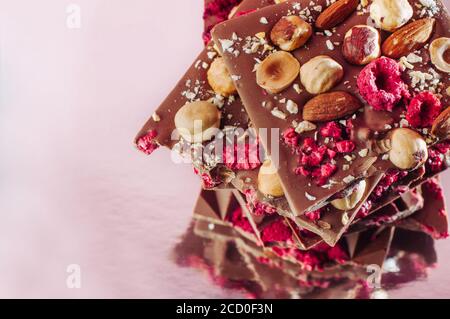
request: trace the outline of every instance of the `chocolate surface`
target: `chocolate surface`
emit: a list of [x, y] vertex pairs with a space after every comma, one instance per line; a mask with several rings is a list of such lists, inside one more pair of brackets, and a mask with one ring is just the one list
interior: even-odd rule
[[[254, 13], [223, 23], [216, 27], [213, 33], [214, 39], [220, 50], [222, 41], [237, 38], [233, 43], [233, 54], [225, 51], [224, 56], [231, 73], [240, 78], [236, 82], [237, 88], [246, 107], [252, 122], [256, 128], [279, 128], [282, 133], [290, 128], [292, 120], [301, 121], [301, 115], [287, 115], [287, 119], [283, 120], [273, 116], [271, 112], [275, 106], [284, 111], [281, 100], [286, 99], [294, 100], [301, 108], [312, 96], [304, 91], [299, 94], [291, 87], [279, 94], [272, 95], [268, 94], [256, 84], [254, 72], [255, 58], [262, 60], [267, 54], [260, 51], [255, 54], [248, 54], [243, 51], [243, 46], [247, 37], [251, 37], [260, 32], [264, 32], [267, 36], [275, 23], [283, 16], [290, 14], [297, 14], [306, 7], [310, 7], [310, 1], [292, 1], [272, 7], [263, 9]], [[363, 176], [367, 173], [364, 164], [368, 158], [356, 156], [348, 171], [340, 169], [332, 178], [335, 183], [328, 188], [320, 187], [311, 182], [309, 178], [295, 175], [294, 170], [297, 166], [297, 159], [286, 145], [281, 144], [280, 149], [280, 165], [279, 174], [290, 206], [296, 215], [301, 215], [306, 211], [311, 210], [319, 202], [327, 199], [347, 186], [345, 182], [349, 176], [356, 178]], [[339, 45], [336, 44], [333, 50], [328, 49], [327, 42], [341, 42], [344, 34], [351, 26], [368, 23], [368, 13], [360, 11], [335, 28], [330, 37], [325, 34], [315, 34], [306, 46], [293, 52], [301, 64], [320, 54], [325, 54], [336, 60], [344, 67], [345, 73], [344, 79], [332, 91], [348, 91], [357, 95], [356, 77], [362, 68], [348, 64], [341, 55]], [[440, 11], [434, 16], [437, 20], [436, 27], [432, 39], [449, 35], [449, 21], [446, 9], [439, 3]], [[366, 106], [361, 113], [357, 112], [354, 122], [355, 130], [371, 128], [366, 118], [373, 120], [373, 114], [380, 116], [386, 114], [373, 112]], [[379, 117], [375, 122], [390, 121], [389, 127], [397, 126], [400, 121], [401, 109], [397, 108], [388, 119]], [[423, 58], [424, 63], [416, 66], [414, 70], [421, 71], [434, 67], [427, 58], [427, 50], [423, 49], [416, 53]], [[377, 157], [377, 161], [374, 165], [378, 171], [385, 171], [393, 166], [390, 162]], [[367, 139], [354, 139], [356, 146], [356, 155], [359, 151], [369, 148]], [[442, 74], [441, 83], [443, 88], [448, 87], [449, 81], [446, 74]], [[318, 16], [319, 12], [311, 9], [310, 16], [312, 22]], [[347, 162], [341, 158], [337, 160], [337, 167], [342, 167]], [[449, 97], [444, 94], [442, 101], [444, 107], [448, 105]], [[265, 146], [270, 155], [271, 149], [270, 137]], [[314, 1], [315, 5], [327, 6], [325, 1]], [[386, 132], [380, 131], [376, 132], [380, 139]], [[386, 39], [387, 33], [382, 32], [382, 38]], [[315, 136], [314, 131], [304, 136]], [[319, 146], [325, 142], [319, 138]], [[418, 17], [417, 9], [414, 18]], [[300, 3], [300, 10], [296, 4]], [[267, 24], [260, 22], [267, 20]], [[369, 111], [371, 116], [365, 115]], [[309, 197], [315, 198], [312, 202]]]

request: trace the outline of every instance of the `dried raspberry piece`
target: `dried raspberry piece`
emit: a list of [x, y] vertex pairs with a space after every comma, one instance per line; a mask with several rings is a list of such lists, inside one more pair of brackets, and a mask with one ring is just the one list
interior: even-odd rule
[[342, 130], [340, 126], [340, 125], [335, 122], [330, 122], [328, 123], [320, 129], [320, 132], [321, 136], [330, 138], [334, 138], [336, 139], [341, 137], [342, 135]]
[[322, 262], [314, 251], [307, 251], [309, 252], [298, 250], [300, 249], [296, 249], [294, 253], [296, 259], [302, 264], [302, 268], [308, 271], [319, 270], [321, 270], [323, 262]]
[[283, 219], [279, 219], [275, 221], [266, 226], [262, 231], [262, 233], [261, 238], [264, 243], [275, 242], [283, 242], [287, 241], [292, 238], [292, 232], [290, 228], [285, 223]]
[[302, 166], [295, 168], [295, 174], [298, 175], [299, 175], [307, 177], [311, 175], [311, 171], [310, 171], [304, 167]]
[[434, 199], [439, 200], [443, 200], [444, 198], [443, 191], [439, 184], [435, 180], [431, 179], [428, 179], [422, 186], [422, 187], [426, 193], [426, 194], [430, 194]]
[[357, 80], [357, 84], [361, 95], [375, 110], [383, 111], [381, 110], [391, 111], [403, 99], [409, 99], [410, 95], [408, 88], [401, 78], [401, 73], [399, 64], [395, 60], [385, 57], [381, 57], [368, 64], [361, 72]]
[[206, 45], [211, 39], [210, 33], [212, 29], [215, 25], [228, 19], [228, 17], [232, 9], [238, 5], [242, 0], [213, 0], [208, 3], [205, 6], [203, 17], [204, 20], [207, 21], [208, 27], [204, 30], [203, 34], [203, 38]]
[[307, 212], [306, 211], [305, 216], [312, 221], [316, 221], [320, 220], [322, 211], [320, 210], [322, 209], [319, 209], [315, 211]]
[[316, 178], [317, 180], [316, 181], [317, 185], [321, 186], [326, 184], [331, 176], [337, 171], [337, 166], [333, 164], [329, 163], [325, 164], [324, 164], [319, 168], [315, 169], [312, 173], [312, 177]]
[[230, 214], [232, 215], [227, 218], [235, 227], [237, 227], [249, 233], [254, 233], [254, 231], [247, 217], [245, 217], [243, 213], [241, 208], [239, 207], [234, 211]]
[[327, 252], [327, 256], [329, 260], [334, 261], [341, 264], [347, 261], [349, 258], [347, 254], [343, 248], [339, 245], [335, 245], [337, 246], [331, 247], [329, 248]]
[[240, 143], [231, 146], [227, 144], [224, 148], [223, 158], [223, 162], [229, 169], [234, 170], [252, 170], [257, 168], [261, 166], [262, 164], [259, 158], [259, 149], [258, 144], [252, 145], [245, 143], [246, 144]]
[[301, 151], [307, 154], [309, 154], [313, 151], [317, 149], [318, 147], [314, 139], [307, 137], [309, 138], [305, 138], [301, 147]]
[[323, 160], [326, 153], [326, 149], [319, 149], [317, 150], [310, 153], [312, 154], [306, 155], [308, 154], [303, 154], [300, 158], [300, 164], [304, 166], [315, 167], [315, 166], [319, 166]]
[[367, 200], [362, 206], [358, 212], [356, 216], [357, 219], [361, 219], [366, 217], [369, 215], [369, 211], [370, 211], [373, 205], [373, 203], [371, 200]]
[[148, 155], [152, 154], [159, 146], [156, 141], [155, 139], [157, 135], [157, 131], [155, 130], [150, 130], [147, 134], [139, 138], [136, 143], [138, 150], [139, 150]]
[[292, 127], [283, 133], [283, 137], [284, 141], [290, 148], [294, 150], [298, 147], [299, 141], [299, 136]]
[[355, 148], [356, 147], [353, 141], [347, 140], [343, 141], [341, 141], [336, 143], [335, 146], [338, 153], [351, 153]]
[[444, 155], [434, 148], [430, 149], [429, 150], [429, 155], [428, 159], [426, 163], [426, 167], [427, 171], [429, 171], [433, 173], [437, 173], [443, 171], [445, 167], [444, 162]]
[[194, 168], [194, 173], [199, 176], [202, 180], [203, 187], [206, 189], [210, 189], [214, 188], [221, 183], [217, 180], [214, 180], [212, 176], [210, 174], [206, 173], [200, 173], [198, 169], [196, 168]]
[[411, 125], [416, 128], [422, 128], [431, 127], [434, 121], [441, 112], [442, 106], [440, 101], [433, 93], [426, 91], [418, 94], [412, 99], [407, 109], [406, 118]]

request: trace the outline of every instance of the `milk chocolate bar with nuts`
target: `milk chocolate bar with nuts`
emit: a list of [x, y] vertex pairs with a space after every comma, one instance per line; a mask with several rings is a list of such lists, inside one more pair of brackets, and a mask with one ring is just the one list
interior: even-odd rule
[[[283, 134], [279, 154], [279, 177], [290, 207], [298, 217], [328, 202], [332, 196], [357, 180], [367, 177], [367, 168], [372, 165], [379, 171], [397, 170], [403, 175], [423, 166], [427, 160], [434, 159], [428, 147], [446, 139], [449, 96], [445, 94], [449, 83], [446, 69], [441, 57], [444, 40], [449, 36], [449, 21], [447, 11], [439, 1], [432, 9], [425, 8], [417, 1], [405, 2], [399, 7], [400, 18], [390, 11], [389, 1], [375, 1], [370, 7], [363, 7], [352, 1], [341, 0], [327, 8], [327, 1], [292, 1], [255, 12], [221, 24], [214, 29], [213, 37], [225, 60], [253, 124], [257, 128], [278, 128]], [[399, 45], [400, 52], [393, 52], [390, 43], [402, 38], [411, 42]], [[268, 138], [265, 145], [266, 151], [273, 157], [271, 144], [272, 138]], [[354, 45], [360, 34], [367, 46]], [[448, 152], [446, 143], [441, 143], [442, 155]], [[369, 52], [358, 52], [365, 48], [370, 48]], [[379, 18], [389, 13], [387, 20]], [[397, 29], [391, 34], [394, 25]], [[334, 18], [337, 11], [339, 19]]]

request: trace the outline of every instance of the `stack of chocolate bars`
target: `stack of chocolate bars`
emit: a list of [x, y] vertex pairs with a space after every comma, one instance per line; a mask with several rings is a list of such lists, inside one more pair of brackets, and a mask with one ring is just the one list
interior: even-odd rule
[[[446, 7], [438, 0], [242, 0], [211, 0], [205, 2], [205, 48], [165, 100], [156, 110], [136, 137], [135, 143], [138, 149], [148, 155], [161, 146], [169, 148], [194, 166], [194, 172], [201, 177], [203, 188], [194, 212], [195, 233], [205, 238], [227, 238], [209, 253], [219, 264], [223, 255], [221, 245], [231, 240], [246, 257], [256, 259], [274, 272], [282, 270], [305, 282], [314, 282], [315, 273], [344, 274], [348, 279], [370, 266], [382, 266], [397, 233], [407, 234], [412, 247], [426, 238], [441, 239], [448, 237], [448, 226], [444, 198], [438, 175], [450, 165], [450, 45], [450, 20]], [[291, 277], [281, 282], [288, 288]]]

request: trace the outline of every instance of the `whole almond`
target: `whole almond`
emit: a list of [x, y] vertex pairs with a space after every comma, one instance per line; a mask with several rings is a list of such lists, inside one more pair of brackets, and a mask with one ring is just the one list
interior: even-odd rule
[[336, 26], [342, 22], [354, 12], [359, 4], [360, 0], [339, 0], [331, 5], [322, 12], [317, 19], [315, 24], [318, 29], [327, 30], [332, 28]]
[[389, 37], [386, 40], [383, 44], [382, 49], [383, 55], [392, 58], [397, 59], [423, 47], [428, 41], [433, 33], [435, 24], [435, 19], [431, 18], [425, 18], [410, 23], [396, 31]]
[[440, 138], [446, 138], [450, 136], [450, 107], [448, 107], [436, 118], [433, 124], [432, 129], [432, 134]]
[[362, 107], [361, 102], [355, 97], [347, 92], [339, 91], [322, 94], [315, 97], [306, 103], [303, 110], [303, 119], [312, 122], [325, 122], [339, 119], [352, 114]]

